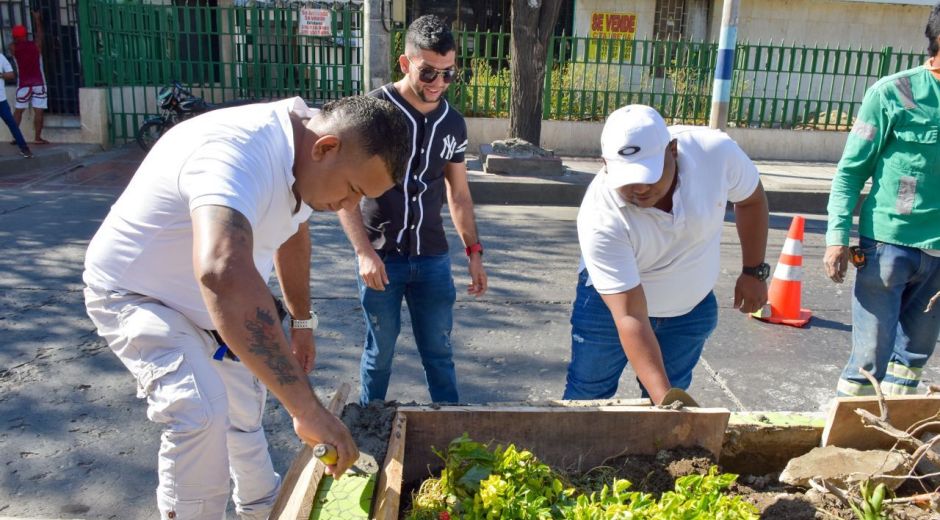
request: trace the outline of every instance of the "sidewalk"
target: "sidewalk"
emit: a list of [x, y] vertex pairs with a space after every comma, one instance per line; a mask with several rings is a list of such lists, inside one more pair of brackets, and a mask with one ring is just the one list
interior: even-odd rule
[[[94, 145], [45, 145], [32, 147], [36, 157], [29, 159], [20, 158], [16, 146], [0, 143], [0, 188], [10, 188], [58, 191], [79, 188], [95, 191], [121, 191], [145, 155], [135, 144], [129, 143], [104, 152]], [[478, 156], [468, 154], [467, 163], [472, 194], [476, 204], [558, 206], [578, 206], [587, 187], [602, 164], [600, 159], [581, 157], [562, 157], [566, 173], [560, 176], [514, 176], [485, 174]], [[836, 169], [833, 163], [756, 161], [773, 212], [825, 213], [831, 178]]]
[[[479, 159], [468, 155], [468, 169], [475, 203], [483, 204], [579, 206], [587, 186], [604, 163], [598, 158], [562, 157], [566, 172], [563, 176], [525, 177], [485, 174]], [[771, 211], [780, 212], [825, 213], [831, 181], [836, 168], [834, 163], [789, 162], [773, 161], [754, 161], [761, 175], [762, 182], [768, 197]]]

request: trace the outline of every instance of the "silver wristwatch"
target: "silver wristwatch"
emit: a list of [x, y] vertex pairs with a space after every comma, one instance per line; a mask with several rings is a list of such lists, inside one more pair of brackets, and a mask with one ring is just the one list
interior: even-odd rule
[[299, 320], [293, 319], [290, 320], [290, 327], [293, 329], [310, 329], [314, 331], [318, 328], [318, 317], [315, 312], [311, 312], [311, 318], [303, 320]]

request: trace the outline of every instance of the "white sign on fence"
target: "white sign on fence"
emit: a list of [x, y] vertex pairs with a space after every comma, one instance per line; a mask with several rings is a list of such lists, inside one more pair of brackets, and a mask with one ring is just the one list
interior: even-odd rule
[[298, 23], [298, 34], [306, 36], [332, 36], [332, 31], [331, 16], [330, 11], [326, 9], [306, 8], [301, 8]]

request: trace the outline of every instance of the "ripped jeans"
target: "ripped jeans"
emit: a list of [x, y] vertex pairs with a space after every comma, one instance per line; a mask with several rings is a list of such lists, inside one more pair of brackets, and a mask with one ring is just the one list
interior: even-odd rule
[[185, 316], [155, 299], [132, 293], [121, 293], [87, 287], [84, 291], [87, 312], [101, 336], [137, 381], [137, 397], [147, 400], [147, 418], [163, 427], [157, 465], [159, 484], [156, 492], [158, 509], [162, 520], [220, 520], [224, 518], [230, 492], [234, 500], [238, 517], [243, 520], [262, 520], [268, 517], [278, 493], [280, 477], [273, 469], [262, 424], [266, 389], [243, 364], [226, 358], [218, 361], [210, 357], [218, 346], [208, 332], [199, 328]]
[[378, 252], [384, 263], [389, 281], [383, 292], [366, 287], [357, 273], [360, 301], [365, 318], [366, 334], [360, 368], [360, 401], [364, 406], [372, 400], [386, 398], [397, 339], [400, 333], [402, 298], [407, 302], [416, 344], [423, 366], [432, 402], [457, 403], [459, 398], [450, 336], [453, 324], [453, 306], [456, 299], [456, 291], [451, 272], [451, 260], [449, 254], [429, 256], [410, 256], [394, 253]]
[[[610, 311], [594, 287], [586, 285], [587, 271], [580, 273], [571, 319], [572, 329], [572, 353], [567, 375], [567, 382], [563, 398], [567, 400], [579, 400], [602, 399], [613, 397], [617, 390], [620, 377], [628, 362]], [[718, 311], [715, 295], [711, 292], [686, 315], [665, 318], [649, 317], [651, 325], [660, 347], [667, 375], [672, 387], [687, 389], [691, 383], [693, 370], [699, 360], [705, 343], [717, 325]], [[640, 385], [642, 396], [648, 397], [646, 390]]]

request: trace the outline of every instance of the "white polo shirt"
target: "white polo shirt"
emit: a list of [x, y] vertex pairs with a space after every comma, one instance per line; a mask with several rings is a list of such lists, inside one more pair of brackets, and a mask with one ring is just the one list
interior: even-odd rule
[[292, 112], [307, 118], [313, 114], [300, 97], [281, 101], [216, 110], [179, 124], [159, 140], [143, 162], [126, 189], [113, 206], [90, 244], [86, 254], [83, 278], [88, 285], [107, 290], [132, 292], [156, 298], [206, 329], [215, 329], [200, 293], [193, 266], [193, 234], [191, 213], [195, 208], [207, 205], [225, 206], [236, 210], [247, 218], [253, 231], [253, 258], [258, 273], [267, 281], [272, 273], [274, 252], [311, 216], [312, 209], [302, 202], [298, 213], [292, 212], [297, 202], [293, 193], [294, 136], [290, 116]]
[[10, 72], [14, 72], [12, 66], [6, 57], [2, 54], [0, 54], [0, 102], [6, 101], [7, 97], [6, 96], [5, 81], [2, 77], [2, 74]]
[[673, 194], [673, 212], [667, 213], [655, 208], [640, 208], [625, 201], [616, 190], [607, 186], [605, 170], [599, 172], [588, 188], [578, 214], [578, 232], [582, 255], [579, 271], [587, 268], [590, 284], [602, 295], [624, 292], [642, 284], [651, 317], [673, 317], [688, 313], [713, 289], [720, 271], [720, 240], [727, 201], [739, 202], [751, 195], [759, 183], [758, 169], [735, 142], [723, 132], [702, 127], [672, 126], [669, 133], [678, 141], [678, 184]]

